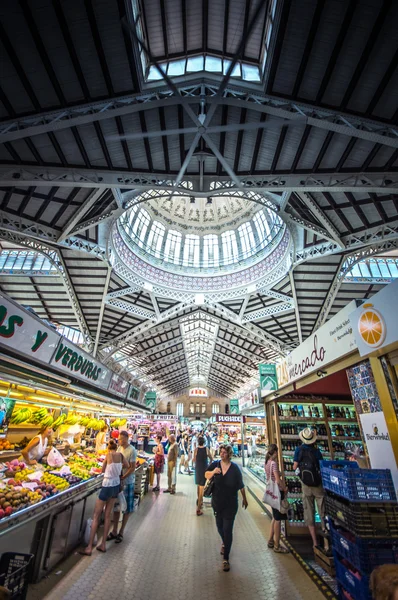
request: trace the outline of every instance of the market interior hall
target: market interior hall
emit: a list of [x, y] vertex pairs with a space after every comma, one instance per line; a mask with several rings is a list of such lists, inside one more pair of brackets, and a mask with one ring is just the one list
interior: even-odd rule
[[116, 596], [153, 600], [165, 589], [196, 600], [199, 591], [212, 599], [271, 600], [397, 600], [398, 596], [398, 184], [398, 2], [384, 0], [5, 0], [0, 5], [0, 600], [73, 600], [78, 596], [98, 600]]

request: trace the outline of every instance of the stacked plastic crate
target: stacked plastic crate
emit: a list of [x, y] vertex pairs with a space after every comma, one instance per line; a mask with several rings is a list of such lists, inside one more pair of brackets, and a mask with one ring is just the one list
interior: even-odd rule
[[331, 537], [340, 598], [346, 600], [371, 600], [372, 596], [369, 587], [370, 574], [377, 566], [385, 564], [398, 564], [398, 509], [396, 495], [390, 470], [359, 469], [356, 463], [344, 461], [321, 461], [323, 485], [326, 491], [326, 511]]

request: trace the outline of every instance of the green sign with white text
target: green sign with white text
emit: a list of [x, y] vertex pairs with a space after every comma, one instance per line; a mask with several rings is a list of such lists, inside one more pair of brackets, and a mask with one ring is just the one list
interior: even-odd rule
[[146, 392], [145, 397], [145, 405], [148, 409], [153, 410], [155, 410], [156, 406], [156, 392]]
[[276, 371], [276, 364], [260, 364], [259, 366], [260, 382], [260, 386], [261, 392], [266, 391], [276, 391], [278, 388], [278, 383]]
[[238, 399], [231, 399], [230, 402], [230, 414], [239, 414], [239, 403]]

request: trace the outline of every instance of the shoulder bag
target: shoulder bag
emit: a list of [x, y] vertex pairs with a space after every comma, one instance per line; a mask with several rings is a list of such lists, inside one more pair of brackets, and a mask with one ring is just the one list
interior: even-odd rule
[[[206, 482], [203, 493], [204, 497], [208, 498], [212, 497], [212, 496], [214, 489], [214, 478], [217, 476], [215, 475], [210, 479], [206, 480]], [[221, 468], [220, 465], [220, 461], [218, 467]]]

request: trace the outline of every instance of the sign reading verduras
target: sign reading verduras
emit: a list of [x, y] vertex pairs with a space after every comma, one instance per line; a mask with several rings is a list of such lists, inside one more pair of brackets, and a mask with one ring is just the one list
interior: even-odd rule
[[356, 349], [356, 344], [350, 314], [356, 309], [356, 302], [353, 300], [295, 349], [277, 365], [277, 374], [279, 387], [301, 378], [348, 354]]
[[101, 363], [97, 362], [93, 357], [73, 344], [62, 338], [52, 359], [51, 364], [58, 369], [65, 372], [74, 377], [107, 390], [111, 380], [112, 372]]
[[5, 298], [0, 295], [0, 344], [42, 363], [49, 364], [52, 356], [60, 339], [60, 335], [46, 325], [27, 311], [22, 308], [17, 307]]

